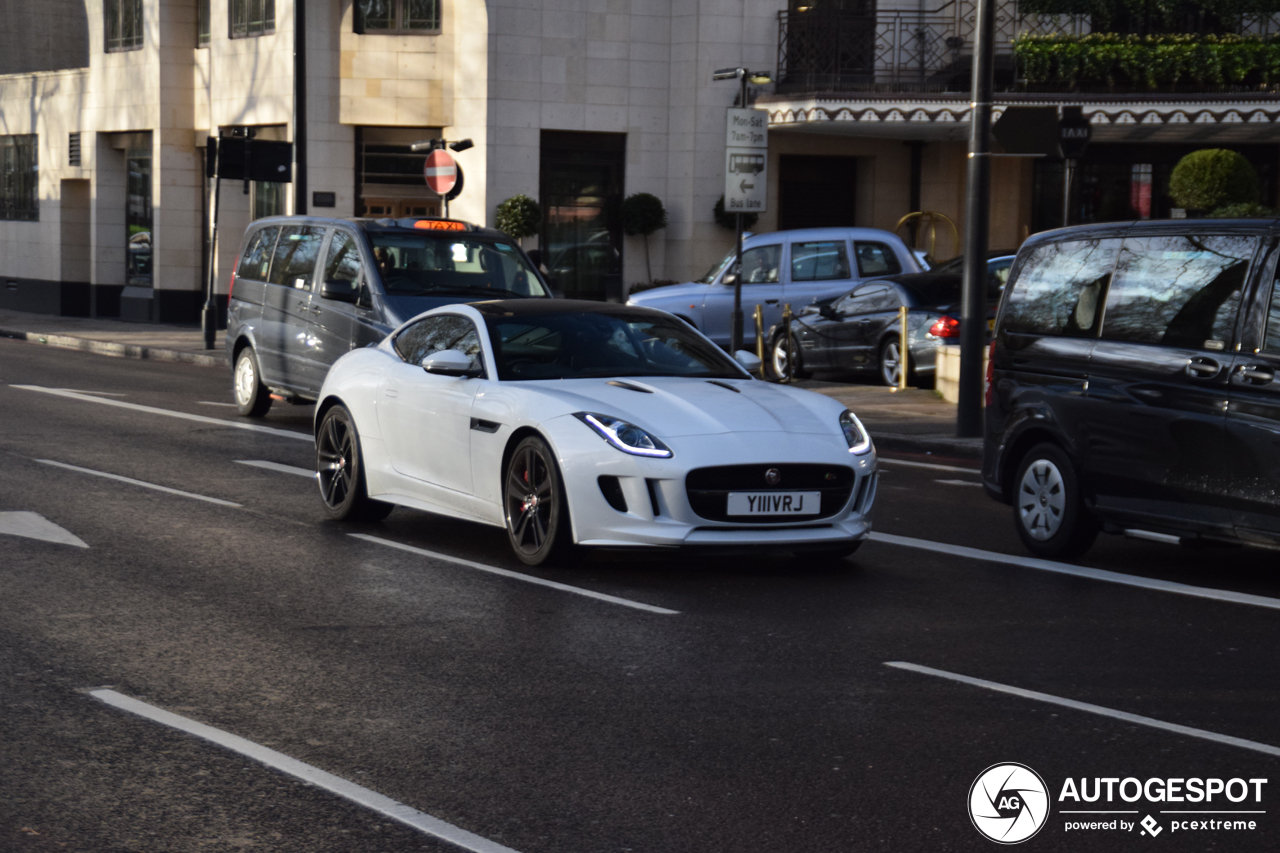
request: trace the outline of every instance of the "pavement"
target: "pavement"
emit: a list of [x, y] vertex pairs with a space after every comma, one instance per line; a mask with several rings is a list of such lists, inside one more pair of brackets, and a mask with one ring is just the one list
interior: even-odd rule
[[[956, 406], [942, 400], [931, 388], [911, 389], [901, 392], [865, 381], [851, 381], [847, 376], [822, 374], [813, 379], [796, 382], [797, 386], [836, 398], [860, 417], [880, 449], [962, 460], [980, 460], [982, 439], [955, 437]], [[124, 321], [106, 318], [63, 317], [0, 309], [0, 337], [21, 339], [40, 344], [81, 350], [110, 356], [187, 363], [229, 370], [223, 344], [223, 331], [217, 331], [214, 349], [205, 349], [202, 331], [198, 327]]]

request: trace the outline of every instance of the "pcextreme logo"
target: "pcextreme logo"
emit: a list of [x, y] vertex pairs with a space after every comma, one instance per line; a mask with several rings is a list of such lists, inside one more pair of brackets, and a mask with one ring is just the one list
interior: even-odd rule
[[1047, 820], [1049, 812], [1049, 794], [1043, 779], [1032, 768], [1016, 763], [1001, 763], [990, 766], [976, 778], [970, 790], [968, 805], [971, 820], [978, 831], [990, 840], [1003, 844], [1015, 844], [1025, 841], [1038, 833]]
[[[1267, 814], [1262, 802], [1266, 778], [1139, 778], [1131, 776], [1065, 778], [1056, 801], [1064, 832], [1077, 833], [1115, 832], [1155, 838], [1168, 829], [1170, 836], [1186, 833], [1221, 835], [1258, 830], [1258, 817]], [[1016, 844], [1034, 837], [1049, 821], [1052, 802], [1044, 779], [1028, 766], [1007, 761], [987, 768], [972, 782], [967, 806], [973, 826], [985, 837], [1000, 844]]]

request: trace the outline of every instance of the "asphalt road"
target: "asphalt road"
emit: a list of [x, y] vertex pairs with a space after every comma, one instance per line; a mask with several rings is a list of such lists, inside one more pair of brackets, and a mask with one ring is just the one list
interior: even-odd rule
[[[1274, 850], [1280, 847], [1280, 648], [1280, 583], [1275, 552], [1192, 549], [1108, 536], [1076, 567], [1036, 564], [1017, 543], [1007, 508], [985, 498], [970, 464], [897, 456], [884, 460], [874, 540], [836, 569], [777, 559], [750, 562], [597, 555], [573, 570], [528, 571], [509, 554], [504, 531], [400, 509], [379, 525], [325, 522], [311, 479], [310, 408], [277, 404], [262, 422], [237, 418], [223, 370], [109, 358], [0, 339], [0, 577], [0, 851], [447, 851], [461, 848], [356, 802], [372, 791], [436, 820], [475, 849], [534, 851], [883, 851], [992, 849], [969, 817], [970, 786], [989, 765], [1016, 761], [1035, 769], [1049, 787], [1049, 812], [1027, 850]], [[1062, 802], [1066, 778], [1081, 779], [1267, 779], [1239, 802]], [[346, 795], [320, 789], [259, 760], [103, 701], [119, 694], [336, 776]], [[1070, 820], [1139, 821], [1151, 814], [1159, 832], [1065, 828]], [[1173, 820], [1254, 820], [1254, 830], [1175, 830]], [[36, 530], [40, 517], [88, 547], [13, 533]], [[1172, 815], [1173, 811], [1256, 811], [1250, 815]]]

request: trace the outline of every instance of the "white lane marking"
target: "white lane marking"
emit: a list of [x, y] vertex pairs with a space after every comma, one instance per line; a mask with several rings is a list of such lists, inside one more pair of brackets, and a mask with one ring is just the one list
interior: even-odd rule
[[1199, 587], [1168, 581], [1125, 574], [1106, 570], [1083, 567], [1036, 558], [1015, 556], [955, 545], [872, 531], [869, 538], [874, 541], [935, 552], [951, 556], [1005, 564], [1182, 595], [1280, 610], [1280, 599], [1272, 598], [1227, 590]]
[[982, 483], [967, 480], [949, 479], [938, 479], [934, 481], [937, 483], [956, 486], [981, 487]]
[[203, 401], [199, 401], [198, 404], [201, 405], [221, 407], [228, 407], [237, 408], [236, 404], [221, 402]]
[[16, 511], [14, 512], [0, 512], [0, 534], [4, 534], [41, 540], [57, 544], [64, 544], [87, 549], [88, 545], [65, 529], [34, 512]]
[[317, 476], [317, 472], [313, 470], [262, 460], [234, 460], [239, 464], [260, 468], [277, 472], [295, 475], [305, 477], [314, 480]]
[[975, 475], [980, 475], [980, 469], [946, 465], [934, 463], [929, 463], [878, 456], [877, 461], [883, 463], [933, 470], [956, 472], [965, 473]]
[[348, 534], [355, 538], [405, 551], [427, 557], [454, 563], [504, 577], [544, 586], [558, 590], [588, 597], [607, 602], [662, 615], [679, 615], [679, 611], [667, 609], [535, 577], [437, 552], [431, 551], [365, 534]]
[[85, 390], [64, 388], [56, 389], [57, 390], [80, 394], [113, 397], [123, 397], [128, 394], [117, 392], [89, 391]]
[[126, 483], [166, 493], [199, 500], [228, 507], [241, 508], [241, 504], [162, 486], [118, 475], [45, 459], [34, 459], [38, 463]]
[[893, 661], [884, 663], [889, 667], [942, 678], [1031, 700], [1043, 702], [1136, 724], [1251, 750], [1280, 758], [1280, 747], [1274, 746], [1155, 719], [1078, 701], [971, 677], [910, 663]]
[[452, 825], [369, 789], [269, 748], [224, 731], [159, 708], [109, 689], [90, 690], [90, 695], [105, 704], [210, 742], [365, 807], [428, 835], [475, 853], [517, 853], [512, 849]]
[[252, 431], [311, 442], [315, 441], [311, 434], [203, 416], [165, 409], [103, 398], [59, 389], [25, 385], [11, 385], [12, 388], [34, 391], [84, 401], [92, 402], [150, 414], [162, 415], [206, 424]]

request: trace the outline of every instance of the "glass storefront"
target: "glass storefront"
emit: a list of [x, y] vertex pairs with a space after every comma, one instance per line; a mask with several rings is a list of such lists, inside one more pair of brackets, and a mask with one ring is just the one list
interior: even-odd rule
[[152, 287], [152, 154], [150, 148], [132, 147], [126, 150], [127, 186], [126, 231], [126, 284], [130, 286]]
[[626, 134], [543, 131], [541, 137], [541, 198], [544, 220], [540, 243], [542, 261], [552, 276], [554, 284], [569, 298], [622, 300], [622, 233], [620, 212], [623, 197], [626, 142]]

